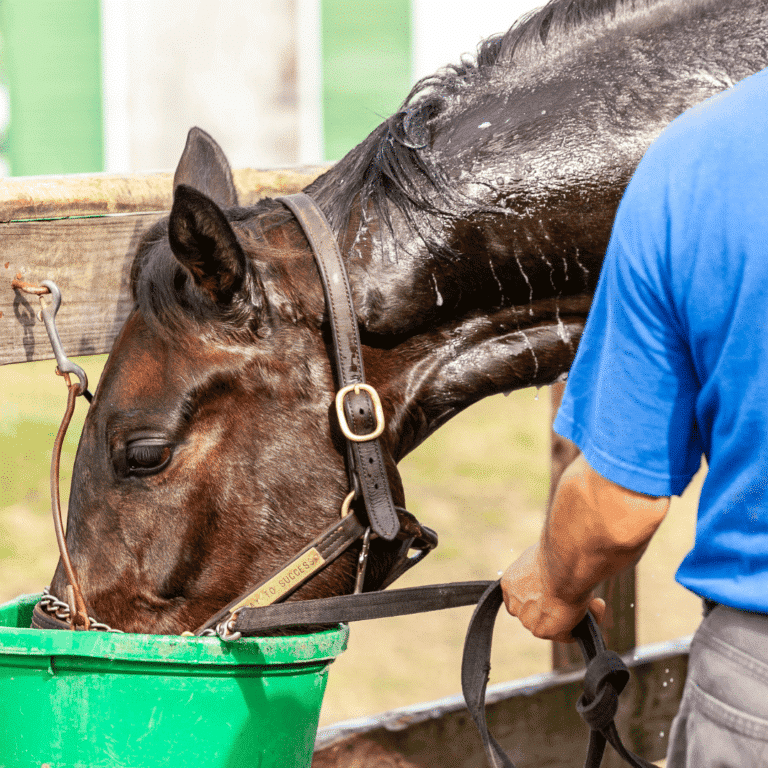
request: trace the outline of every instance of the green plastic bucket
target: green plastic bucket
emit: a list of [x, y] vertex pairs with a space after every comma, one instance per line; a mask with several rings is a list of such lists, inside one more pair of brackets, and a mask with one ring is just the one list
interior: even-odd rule
[[28, 629], [33, 607], [40, 595], [28, 595], [0, 606], [0, 768], [148, 768], [199, 764], [219, 768], [309, 767], [330, 662], [346, 648], [347, 626], [308, 635], [272, 638], [249, 638], [230, 643], [211, 638]]

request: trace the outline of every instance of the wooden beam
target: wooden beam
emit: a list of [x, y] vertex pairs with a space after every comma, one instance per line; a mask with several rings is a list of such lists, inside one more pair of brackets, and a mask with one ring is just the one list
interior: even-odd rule
[[[63, 217], [168, 211], [172, 202], [172, 172], [128, 175], [93, 174], [44, 177], [19, 177], [3, 179], [0, 189], [0, 222]], [[330, 166], [310, 166], [270, 170], [240, 169], [233, 172], [242, 205], [251, 205], [261, 198], [284, 194], [302, 189]]]
[[[375, 717], [337, 724], [319, 731], [312, 768], [446, 768], [478, 768], [486, 764], [480, 740], [461, 696], [404, 708]], [[586, 751], [589, 731], [574, 708], [582, 689], [583, 670], [566, 673], [552, 673], [490, 687], [488, 693], [487, 715], [489, 728], [518, 768], [582, 768]], [[642, 648], [623, 657], [632, 672], [630, 683], [620, 697], [617, 725], [627, 748], [654, 762], [664, 757], [672, 720], [677, 712], [686, 676], [690, 637]], [[619, 758], [609, 746], [604, 765], [621, 765]]]
[[[54, 357], [42, 322], [38, 317], [39, 299], [11, 289], [11, 282], [16, 275], [35, 285], [48, 278], [59, 284], [64, 299], [56, 321], [66, 353], [71, 356], [107, 353], [132, 307], [128, 279], [133, 256], [142, 233], [166, 213], [172, 202], [172, 174], [119, 177], [106, 175], [17, 179], [4, 180], [0, 196], [0, 365]], [[319, 168], [264, 171], [244, 170], [234, 172], [242, 204], [254, 204], [259, 198], [300, 191], [324, 169]]]

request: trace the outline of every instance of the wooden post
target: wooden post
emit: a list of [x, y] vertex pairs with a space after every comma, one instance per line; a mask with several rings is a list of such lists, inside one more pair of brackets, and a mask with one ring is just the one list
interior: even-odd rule
[[[601, 628], [608, 647], [621, 654], [633, 649], [636, 644], [636, 586], [634, 569], [630, 569], [600, 584], [595, 593], [607, 601], [607, 611]], [[564, 471], [580, 453], [576, 445], [551, 431], [551, 481], [548, 505], [551, 506], [557, 485]], [[552, 653], [553, 670], [573, 669], [583, 664], [578, 645], [554, 642]], [[551, 387], [552, 422], [561, 402], [565, 384], [556, 384]]]

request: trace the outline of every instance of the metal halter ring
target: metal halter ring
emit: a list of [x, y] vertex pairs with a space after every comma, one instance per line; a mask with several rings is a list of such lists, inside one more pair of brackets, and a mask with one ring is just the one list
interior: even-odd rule
[[350, 511], [351, 503], [355, 496], [355, 491], [353, 490], [348, 493], [343, 502], [341, 507], [340, 516], [342, 519], [346, 517], [350, 514], [351, 510]]
[[219, 623], [216, 627], [216, 632], [222, 641], [229, 642], [236, 641], [242, 638], [242, 633], [234, 630], [234, 624], [238, 615], [237, 611]]
[[[383, 407], [377, 391], [370, 385], [363, 383], [356, 383], [344, 387], [337, 392], [335, 401], [337, 415], [340, 427], [345, 437], [349, 440], [355, 442], [363, 442], [375, 439], [383, 433], [385, 426]], [[344, 412], [344, 400], [347, 394], [353, 391], [358, 395], [362, 389], [370, 396], [373, 404], [376, 421], [376, 428], [368, 434], [358, 435], [351, 431]]]

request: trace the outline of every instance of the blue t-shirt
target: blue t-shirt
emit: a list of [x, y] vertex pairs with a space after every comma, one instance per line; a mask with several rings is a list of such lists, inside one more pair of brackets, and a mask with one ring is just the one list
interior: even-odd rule
[[650, 148], [637, 169], [620, 205], [595, 298], [555, 425], [556, 432], [576, 442], [595, 471], [623, 487], [656, 496], [681, 494], [706, 456], [709, 469], [700, 499], [695, 545], [678, 570], [677, 580], [695, 593], [734, 607], [768, 613], [768, 186], [768, 69], [689, 111], [672, 123]]

